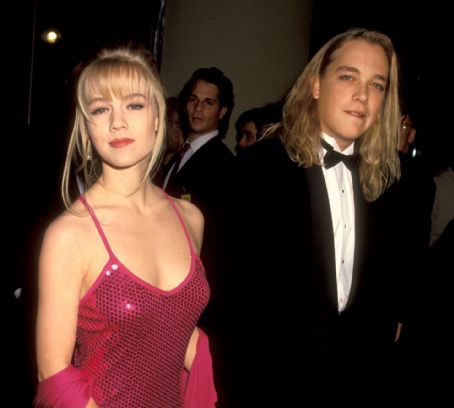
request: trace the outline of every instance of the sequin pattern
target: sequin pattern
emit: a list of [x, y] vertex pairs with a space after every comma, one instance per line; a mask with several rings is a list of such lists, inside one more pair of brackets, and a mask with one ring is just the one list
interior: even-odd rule
[[119, 263], [111, 262], [104, 269], [94, 288], [80, 304], [77, 337], [77, 345], [74, 357], [74, 365], [88, 371], [94, 380], [92, 395], [101, 407], [170, 407], [181, 407], [180, 376], [188, 343], [198, 319], [208, 300], [209, 292], [203, 266], [199, 258], [195, 256], [188, 277], [179, 287], [169, 292], [164, 292], [141, 281]]

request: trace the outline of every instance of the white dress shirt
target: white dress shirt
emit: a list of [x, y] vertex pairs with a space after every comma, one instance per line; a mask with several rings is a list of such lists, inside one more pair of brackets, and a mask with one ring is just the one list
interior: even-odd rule
[[[338, 305], [338, 309], [339, 313], [343, 311], [347, 303], [351, 287], [355, 244], [355, 219], [352, 177], [351, 173], [342, 161], [328, 169], [322, 167], [323, 174], [327, 188], [329, 200], [332, 222], [335, 246], [335, 257]], [[323, 139], [332, 146], [337, 151], [347, 155], [353, 154], [354, 150], [354, 143], [341, 152], [334, 138], [322, 133]], [[323, 147], [320, 153], [322, 162], [326, 151]]]

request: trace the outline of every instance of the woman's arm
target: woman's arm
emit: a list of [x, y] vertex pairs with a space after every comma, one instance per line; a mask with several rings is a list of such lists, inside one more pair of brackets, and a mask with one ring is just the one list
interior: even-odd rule
[[[84, 250], [80, 247], [82, 233], [72, 221], [70, 215], [63, 215], [51, 224], [46, 231], [40, 253], [38, 271], [38, 306], [36, 344], [37, 350], [38, 378], [40, 382], [47, 379], [38, 386], [38, 391], [35, 403], [36, 407], [47, 406], [58, 407], [66, 405], [66, 400], [71, 400], [71, 404], [88, 408], [98, 408], [96, 402], [89, 396], [90, 388], [90, 383], [83, 374], [74, 369], [69, 372], [70, 366], [75, 344], [79, 302], [84, 275]], [[68, 387], [68, 383], [61, 387], [68, 378], [73, 378], [74, 388]], [[65, 393], [64, 397], [58, 393]]]
[[[193, 242], [194, 249], [199, 255], [202, 245], [203, 238], [204, 220], [203, 215], [197, 207], [190, 203], [183, 200], [179, 200], [190, 235]], [[185, 370], [190, 371], [196, 353], [197, 343], [199, 335], [198, 327], [196, 327], [190, 339], [186, 353], [185, 360]]]
[[199, 333], [198, 328], [196, 327], [190, 339], [186, 352], [184, 366], [187, 371], [190, 371], [194, 358], [196, 354], [197, 344]]
[[184, 200], [175, 200], [178, 204], [190, 234], [193, 244], [194, 249], [200, 256], [200, 251], [202, 246], [203, 240], [204, 223], [204, 219], [203, 215], [199, 209], [195, 205]]
[[74, 232], [73, 224], [67, 215], [63, 215], [51, 224], [46, 231], [40, 254], [38, 276], [38, 305], [36, 343], [37, 351], [38, 377], [40, 381], [62, 370], [70, 365], [75, 343], [78, 308], [82, 282], [81, 257]]

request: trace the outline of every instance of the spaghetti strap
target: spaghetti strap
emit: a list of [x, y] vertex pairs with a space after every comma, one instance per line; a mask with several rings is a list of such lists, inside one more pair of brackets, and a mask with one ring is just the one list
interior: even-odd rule
[[188, 242], [190, 250], [192, 256], [194, 255], [194, 251], [191, 237], [190, 236], [185, 222], [179, 210], [178, 209], [176, 204], [172, 198], [163, 190], [161, 190], [162, 192], [169, 201], [174, 209], [181, 224]]
[[93, 220], [94, 223], [103, 242], [111, 258], [115, 257], [106, 237], [100, 223], [99, 222], [94, 211], [90, 205], [88, 203], [83, 195], [80, 195], [79, 198], [88, 211]]

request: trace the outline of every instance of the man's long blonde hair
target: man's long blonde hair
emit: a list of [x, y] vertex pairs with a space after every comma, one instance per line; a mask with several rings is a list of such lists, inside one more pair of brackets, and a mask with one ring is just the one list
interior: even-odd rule
[[398, 150], [400, 115], [398, 95], [398, 68], [397, 57], [390, 38], [382, 33], [359, 28], [349, 30], [334, 37], [325, 44], [310, 61], [298, 78], [288, 95], [283, 110], [283, 118], [281, 122], [268, 129], [267, 134], [278, 132], [284, 143], [291, 159], [305, 167], [320, 165], [319, 151], [321, 130], [318, 116], [317, 103], [312, 94], [313, 81], [317, 78], [322, 78], [328, 66], [331, 62], [333, 53], [347, 42], [354, 40], [363, 40], [369, 43], [380, 45], [385, 52], [389, 65], [389, 79], [382, 108], [375, 122], [358, 140], [360, 157], [360, 181], [365, 199], [370, 202], [375, 200], [395, 181], [400, 178], [400, 169], [398, 157]]
[[143, 182], [155, 173], [160, 163], [165, 145], [165, 93], [148, 52], [143, 49], [134, 49], [130, 47], [122, 47], [120, 48], [102, 50], [93, 61], [86, 66], [81, 72], [77, 84], [75, 97], [76, 101], [74, 122], [66, 155], [61, 190], [64, 203], [68, 209], [71, 205], [71, 198], [69, 192], [70, 178], [74, 170], [81, 175], [86, 188], [90, 188], [102, 174], [102, 167], [98, 156], [92, 148], [88, 133], [87, 123], [89, 119], [88, 102], [88, 97], [95, 90], [108, 100], [114, 96], [120, 98], [132, 93], [144, 93], [146, 98], [150, 101], [157, 114], [158, 126], [154, 147], [151, 155]]

